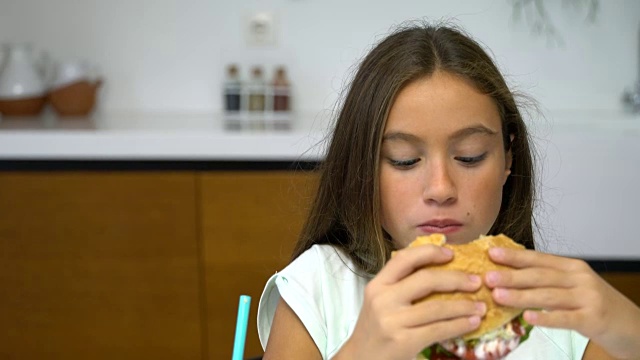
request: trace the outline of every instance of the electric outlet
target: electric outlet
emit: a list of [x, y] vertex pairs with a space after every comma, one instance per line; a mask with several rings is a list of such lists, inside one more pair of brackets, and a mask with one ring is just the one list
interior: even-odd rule
[[250, 15], [247, 25], [247, 41], [249, 46], [264, 46], [275, 45], [275, 27], [273, 14], [269, 12], [260, 12]]

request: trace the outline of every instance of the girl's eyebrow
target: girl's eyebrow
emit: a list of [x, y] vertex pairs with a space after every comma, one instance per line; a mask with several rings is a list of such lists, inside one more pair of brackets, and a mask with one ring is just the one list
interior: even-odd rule
[[458, 130], [452, 134], [448, 139], [456, 141], [476, 134], [491, 136], [495, 136], [498, 132], [482, 124], [478, 124]]
[[383, 142], [388, 141], [403, 141], [416, 144], [420, 144], [424, 143], [422, 139], [414, 135], [408, 133], [400, 132], [391, 132], [384, 135], [382, 140]]
[[[467, 127], [463, 128], [456, 131], [449, 136], [449, 140], [454, 141], [458, 141], [473, 135], [477, 134], [482, 135], [493, 136], [497, 134], [497, 131], [493, 130], [490, 128], [482, 124], [480, 124]], [[416, 144], [421, 144], [425, 142], [419, 137], [412, 134], [407, 133], [399, 131], [390, 132], [384, 135], [382, 141], [403, 141]]]

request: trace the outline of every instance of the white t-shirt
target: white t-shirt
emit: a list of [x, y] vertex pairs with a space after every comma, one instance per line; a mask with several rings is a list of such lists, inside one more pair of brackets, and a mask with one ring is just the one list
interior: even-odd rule
[[[281, 271], [273, 275], [268, 281], [260, 300], [258, 310], [258, 331], [262, 347], [266, 347], [275, 310], [281, 296], [297, 315], [308, 331], [324, 359], [331, 359], [351, 335], [357, 321], [363, 300], [365, 286], [372, 277], [359, 275], [356, 267], [342, 251], [330, 245], [314, 245]], [[588, 339], [574, 331], [538, 327], [534, 327], [528, 340], [507, 356], [506, 360], [578, 360], [582, 358]]]

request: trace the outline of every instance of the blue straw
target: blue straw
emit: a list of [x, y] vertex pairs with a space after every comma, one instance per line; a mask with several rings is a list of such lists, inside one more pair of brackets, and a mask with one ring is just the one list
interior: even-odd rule
[[232, 360], [243, 360], [247, 328], [251, 299], [251, 297], [246, 295], [241, 295], [239, 301], [237, 320], [233, 351]]

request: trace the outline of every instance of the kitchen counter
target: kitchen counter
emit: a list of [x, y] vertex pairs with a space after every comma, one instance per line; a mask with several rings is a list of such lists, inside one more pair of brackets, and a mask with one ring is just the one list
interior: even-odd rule
[[[134, 160], [197, 161], [201, 160], [266, 161], [317, 161], [322, 159], [325, 133], [321, 119], [312, 127], [313, 121], [295, 121], [293, 131], [232, 131], [224, 129], [219, 116], [211, 114], [179, 114], [121, 113], [83, 118], [58, 119], [51, 115], [30, 119], [8, 118], [0, 119], [0, 160]], [[619, 111], [582, 110], [578, 111], [554, 111], [532, 124], [531, 131], [538, 138], [546, 139], [557, 136], [577, 136], [581, 134], [595, 134], [613, 138], [633, 136], [640, 137], [640, 115], [633, 115]]]
[[324, 133], [300, 126], [292, 130], [234, 131], [224, 129], [222, 122], [213, 115], [205, 114], [131, 114], [124, 114], [96, 116], [89, 118], [58, 118], [46, 115], [38, 118], [5, 118], [0, 120], [0, 160], [179, 160], [197, 161], [202, 160], [265, 161], [317, 161], [321, 158]]

